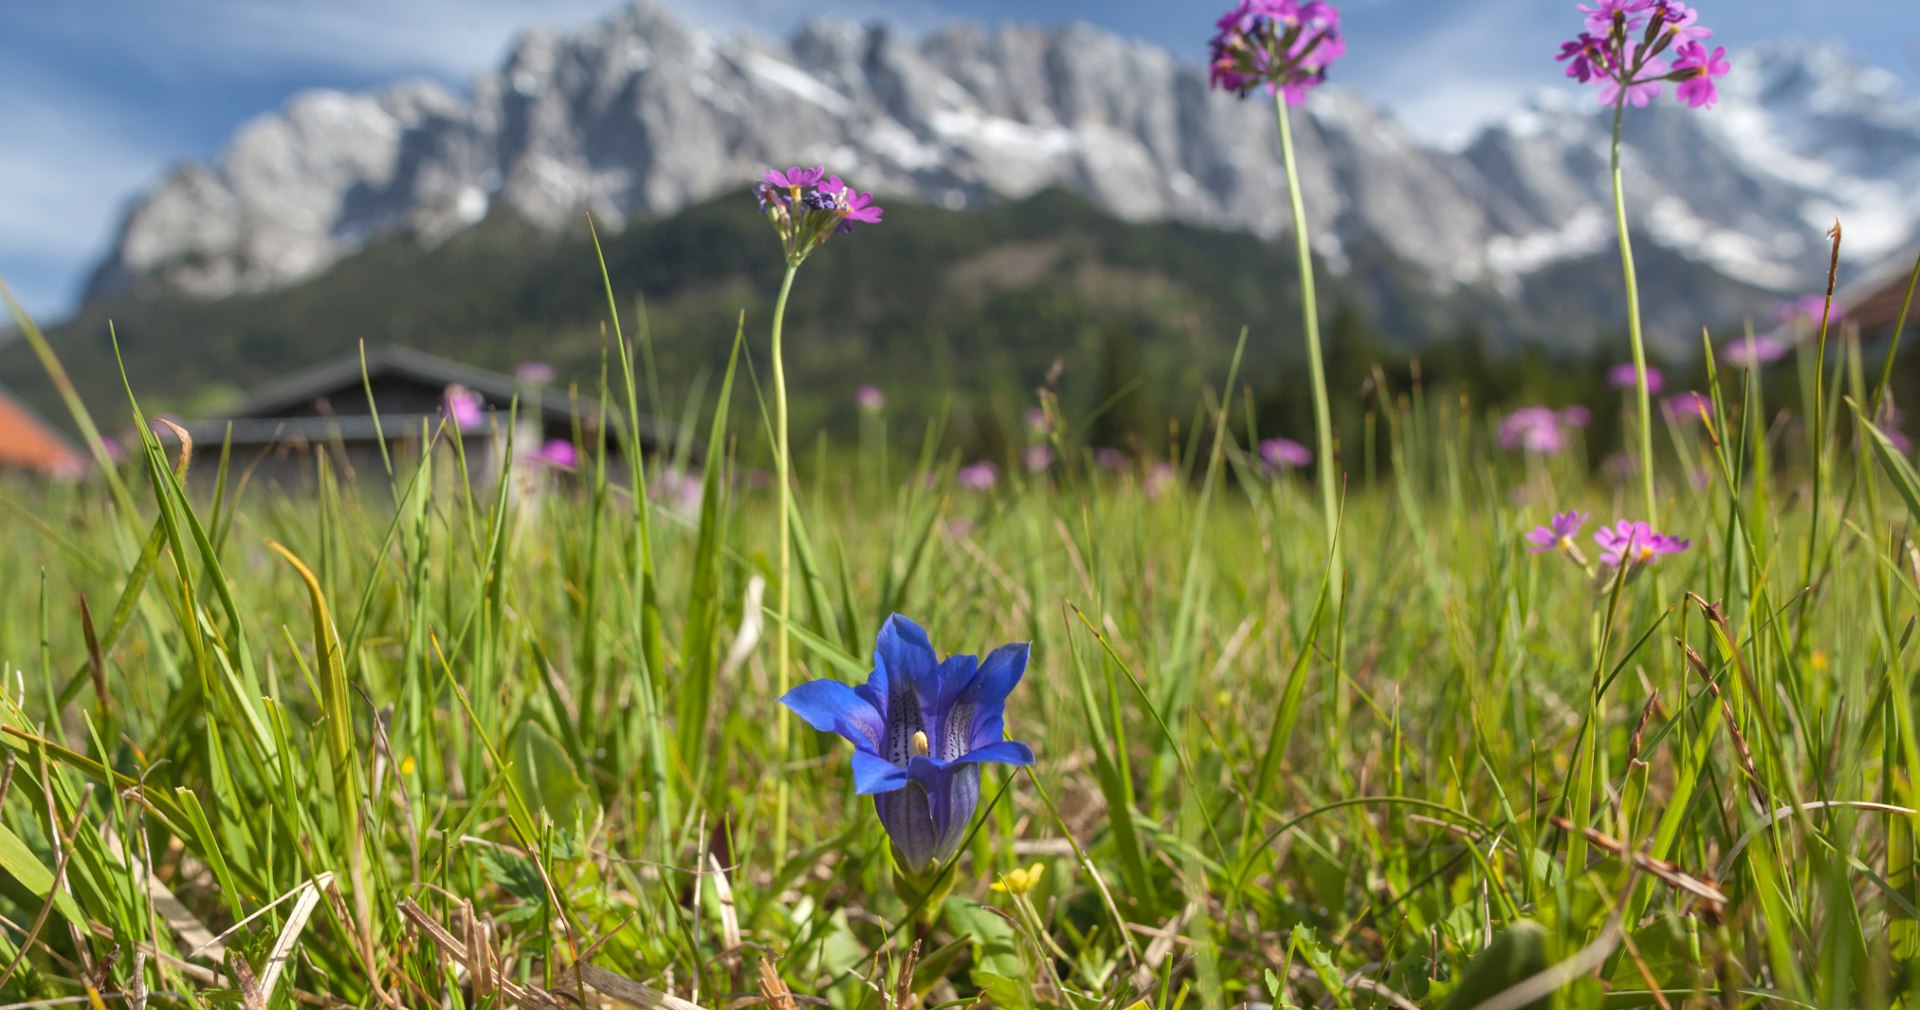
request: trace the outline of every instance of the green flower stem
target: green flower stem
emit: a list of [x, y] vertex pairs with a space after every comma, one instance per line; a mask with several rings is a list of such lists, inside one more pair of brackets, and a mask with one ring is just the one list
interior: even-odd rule
[[1317, 442], [1318, 480], [1321, 489], [1328, 546], [1331, 553], [1330, 584], [1337, 599], [1343, 584], [1342, 551], [1337, 533], [1339, 504], [1332, 429], [1319, 331], [1316, 294], [1307, 221], [1299, 181], [1287, 107], [1283, 93], [1275, 96], [1276, 115], [1291, 205], [1301, 286], [1303, 319], [1309, 360], [1309, 373], [1315, 409]]
[[[792, 486], [787, 393], [782, 344], [784, 313], [799, 264], [789, 263], [775, 304], [771, 332], [771, 346], [778, 499], [777, 533], [778, 543], [778, 625], [775, 631], [775, 677], [778, 696], [784, 696], [791, 686], [789, 625], [791, 618], [791, 532]], [[783, 774], [777, 780], [774, 849], [776, 860], [785, 859], [791, 786]], [[779, 718], [774, 720], [776, 727], [776, 754], [783, 763], [791, 757], [791, 719]]]
[[1631, 350], [1636, 377], [1640, 459], [1644, 498], [1645, 521], [1658, 529], [1657, 500], [1655, 494], [1650, 391], [1638, 299], [1636, 270], [1630, 242], [1621, 165], [1621, 130], [1627, 89], [1623, 88], [1615, 102], [1612, 130], [1611, 155], [1612, 191], [1625, 285]]

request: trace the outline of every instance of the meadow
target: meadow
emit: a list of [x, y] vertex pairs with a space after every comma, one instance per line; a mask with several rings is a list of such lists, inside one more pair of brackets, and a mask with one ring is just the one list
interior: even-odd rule
[[[1341, 505], [1346, 577], [1333, 586], [1315, 489], [1303, 474], [1266, 465], [1231, 407], [1239, 377], [1224, 374], [1159, 465], [1098, 466], [1057, 414], [1033, 435], [1059, 451], [1047, 469], [957, 482], [955, 457], [897, 453], [881, 406], [863, 445], [806, 454], [795, 506], [794, 658], [801, 674], [859, 683], [886, 615], [911, 615], [944, 655], [1030, 640], [1030, 668], [1006, 705], [1007, 735], [1032, 744], [1031, 769], [987, 765], [975, 824], [934, 890], [900, 887], [872, 802], [853, 793], [843, 744], [779, 707], [771, 657], [774, 495], [754, 473], [769, 441], [764, 396], [742, 369], [696, 410], [706, 451], [677, 459], [704, 494], [637, 498], [607, 476], [600, 445], [542, 490], [470, 482], [451, 426], [432, 450], [349, 482], [318, 458], [314, 488], [291, 494], [242, 479], [245, 461], [152, 439], [102, 481], [6, 488], [0, 801], [0, 966], [8, 1005], [473, 1006], [505, 1005], [774, 1006], [1418, 1006], [1893, 1005], [1915, 986], [1912, 625], [1920, 588], [1908, 525], [1920, 503], [1920, 479], [1844, 405], [1871, 399], [1877, 366], [1849, 346], [1822, 385], [1819, 435], [1767, 400], [1762, 370], [1721, 377], [1706, 413], [1664, 418], [1659, 486], [1665, 528], [1693, 541], [1685, 551], [1588, 575], [1566, 552], [1529, 553], [1526, 532], [1560, 509], [1630, 515], [1638, 481], [1593, 475], [1579, 446], [1555, 455], [1502, 448], [1495, 416], [1416, 387], [1388, 391], [1368, 421], [1386, 450], [1359, 463]], [[615, 347], [610, 401], [638, 405], [647, 382]]]
[[[1705, 384], [1656, 403], [1640, 325], [1619, 155], [1619, 118], [1661, 92], [1705, 108], [1729, 65], [1684, 3], [1604, 0], [1560, 57], [1614, 109], [1613, 181], [1632, 359], [1609, 376], [1620, 402], [1499, 405], [1376, 366], [1360, 404], [1329, 390], [1289, 117], [1344, 49], [1330, 4], [1246, 0], [1220, 21], [1210, 75], [1221, 91], [1271, 93], [1293, 209], [1301, 320], [1256, 320], [1160, 435], [1103, 445], [1102, 415], [1044, 385], [996, 430], [1023, 433], [991, 460], [959, 453], [925, 387], [862, 390], [857, 441], [792, 425], [781, 331], [797, 271], [832, 235], [881, 224], [881, 208], [823, 168], [772, 169], [754, 193], [788, 264], [766, 334], [744, 314], [724, 376], [665, 397], [648, 336], [627, 337], [604, 256], [604, 363], [574, 444], [517, 447], [502, 481], [467, 439], [516, 424], [448, 391], [438, 426], [350, 473], [340, 446], [316, 446], [299, 488], [266, 481], [251, 459], [143, 414], [140, 369], [123, 369], [124, 400], [83, 402], [45, 334], [13, 313], [98, 466], [84, 481], [0, 483], [0, 955], [0, 1010], [42, 1006], [839, 1008], [1177, 1008], [1884, 1007], [1919, 1001], [1913, 631], [1920, 608], [1920, 484], [1889, 393], [1905, 311], [1884, 348], [1835, 323], [1832, 275], [1798, 342], [1701, 340]], [[1255, 340], [1305, 347], [1312, 444], [1261, 431], [1246, 349]], [[642, 458], [636, 437], [656, 411], [679, 419], [674, 450]], [[125, 459], [112, 455], [101, 429], [136, 433]]]

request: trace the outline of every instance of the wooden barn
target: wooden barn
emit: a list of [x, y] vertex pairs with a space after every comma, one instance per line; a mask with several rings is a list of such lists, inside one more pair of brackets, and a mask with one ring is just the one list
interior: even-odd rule
[[[566, 389], [487, 370], [402, 347], [386, 346], [367, 350], [364, 363], [358, 353], [323, 362], [254, 391], [225, 417], [180, 421], [202, 454], [231, 446], [233, 466], [282, 485], [298, 485], [313, 479], [316, 451], [325, 451], [336, 469], [360, 478], [384, 481], [383, 448], [397, 463], [417, 457], [422, 440], [448, 424], [455, 425], [474, 480], [490, 482], [506, 471], [509, 441], [516, 462], [581, 442], [593, 444], [602, 410], [598, 401], [572, 395]], [[639, 443], [649, 456], [672, 448], [659, 426], [643, 419]], [[609, 454], [620, 452], [622, 439], [610, 432]], [[608, 416], [617, 433], [624, 418]]]

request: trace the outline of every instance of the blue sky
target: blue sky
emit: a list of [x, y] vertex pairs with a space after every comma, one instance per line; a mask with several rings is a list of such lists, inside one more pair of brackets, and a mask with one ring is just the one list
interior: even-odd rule
[[[496, 63], [519, 28], [537, 25], [568, 29], [592, 22], [616, 4], [601, 0], [0, 0], [0, 273], [35, 314], [55, 318], [70, 308], [88, 269], [108, 245], [127, 201], [174, 162], [210, 158], [234, 127], [308, 87], [364, 88], [407, 76], [428, 76], [460, 88]], [[1558, 78], [1550, 53], [1577, 21], [1570, 2], [1539, 0], [1349, 0], [1341, 5], [1350, 48], [1335, 77], [1395, 111], [1417, 131], [1441, 141], [1457, 139]], [[667, 6], [714, 32], [782, 35], [809, 15], [887, 21], [917, 32], [954, 20], [1056, 24], [1079, 20], [1158, 43], [1198, 63], [1220, 0], [1113, 0], [1100, 4], [1042, 0], [813, 0], [805, 6], [768, 0], [664, 0]], [[1920, 74], [1920, 3], [1910, 0], [1701, 0], [1706, 20], [1736, 56], [1743, 43], [1786, 36], [1839, 37], [1865, 62], [1897, 70], [1911, 93]]]

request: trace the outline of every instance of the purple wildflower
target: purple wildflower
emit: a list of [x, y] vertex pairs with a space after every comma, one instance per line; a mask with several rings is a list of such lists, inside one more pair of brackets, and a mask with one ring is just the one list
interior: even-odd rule
[[1590, 8], [1583, 4], [1576, 5], [1576, 9], [1585, 16], [1588, 31], [1604, 35], [1615, 30], [1616, 26], [1627, 32], [1636, 31], [1646, 23], [1647, 11], [1654, 6], [1653, 0], [1601, 0]]
[[1095, 450], [1093, 457], [1095, 464], [1103, 468], [1117, 470], [1126, 469], [1128, 461], [1125, 453], [1115, 447], [1102, 447]]
[[855, 401], [861, 411], [872, 413], [882, 410], [885, 404], [885, 397], [882, 391], [873, 385], [861, 385], [855, 392]]
[[1713, 413], [1713, 404], [1711, 398], [1697, 391], [1683, 391], [1666, 398], [1661, 407], [1668, 417], [1682, 420], [1691, 420]]
[[1580, 82], [1599, 85], [1601, 104], [1647, 107], [1663, 92], [1663, 80], [1677, 81], [1676, 98], [1693, 108], [1710, 107], [1717, 99], [1715, 80], [1730, 70], [1723, 47], [1710, 53], [1701, 41], [1713, 33], [1699, 23], [1698, 11], [1677, 0], [1599, 0], [1593, 6], [1579, 5], [1584, 31], [1561, 44], [1556, 60], [1567, 64], [1564, 74]]
[[548, 441], [534, 454], [533, 459], [540, 464], [553, 468], [572, 470], [578, 465], [578, 451], [572, 442], [564, 439], [553, 439]]
[[1721, 350], [1721, 356], [1728, 364], [1738, 367], [1751, 367], [1773, 363], [1784, 357], [1790, 349], [1787, 343], [1769, 336], [1756, 336], [1727, 344]]
[[[666, 504], [671, 511], [683, 516], [695, 516], [699, 513], [704, 494], [704, 486], [701, 479], [678, 467], [669, 466], [652, 472], [653, 479], [648, 489], [648, 497]], [[750, 484], [756, 475], [764, 481], [764, 474], [749, 473]]]
[[967, 489], [984, 491], [993, 489], [998, 479], [998, 469], [993, 463], [986, 461], [979, 461], [961, 468], [956, 474], [956, 482], [959, 486]]
[[1027, 471], [1037, 473], [1045, 470], [1052, 466], [1054, 459], [1054, 452], [1049, 446], [1041, 444], [1027, 446], [1023, 453], [1023, 465]]
[[1605, 74], [1604, 68], [1596, 70], [1594, 63], [1599, 51], [1600, 41], [1588, 33], [1583, 32], [1574, 39], [1562, 43], [1560, 54], [1556, 57], [1556, 61], [1570, 61], [1564, 74], [1586, 84], [1597, 74]]
[[1623, 86], [1626, 92], [1624, 102], [1636, 108], [1645, 108], [1663, 92], [1661, 81], [1667, 70], [1666, 60], [1659, 58], [1648, 58], [1635, 62], [1641, 47], [1629, 42], [1622, 63], [1636, 66], [1638, 71], [1627, 75], [1625, 79], [1611, 78], [1602, 86], [1598, 103], [1608, 106], [1614, 105]]
[[1176, 467], [1171, 462], [1159, 461], [1150, 465], [1141, 488], [1148, 499], [1158, 499], [1176, 485], [1178, 475]]
[[1828, 309], [1826, 297], [1821, 294], [1809, 294], [1791, 300], [1774, 311], [1773, 320], [1776, 324], [1796, 324], [1804, 322], [1812, 327], [1818, 327], [1824, 316], [1830, 323], [1839, 321], [1845, 314], [1837, 302]]
[[1670, 38], [1683, 43], [1711, 37], [1712, 31], [1698, 24], [1699, 13], [1683, 3], [1669, 1], [1656, 4], [1657, 30]]
[[517, 364], [514, 375], [519, 381], [531, 385], [543, 385], [553, 381], [556, 373], [554, 369], [550, 364], [540, 361], [528, 361]]
[[874, 205], [872, 193], [858, 193], [837, 176], [827, 177], [824, 168], [795, 168], [772, 170], [753, 189], [761, 210], [781, 237], [789, 266], [796, 266], [831, 236], [851, 232], [855, 223], [876, 224], [881, 221], [883, 209]]
[[1709, 54], [1704, 44], [1697, 41], [1686, 41], [1679, 46], [1671, 77], [1680, 82], [1675, 95], [1692, 108], [1711, 107], [1717, 99], [1717, 88], [1713, 79], [1725, 76], [1730, 71], [1730, 64], [1725, 58], [1725, 47], [1717, 47]]
[[1282, 468], [1303, 469], [1311, 465], [1313, 458], [1312, 450], [1293, 440], [1284, 438], [1262, 440], [1259, 444], [1259, 452], [1262, 460], [1270, 468]]
[[1576, 404], [1560, 409], [1557, 419], [1560, 425], [1565, 428], [1579, 428], [1584, 429], [1592, 423], [1592, 413], [1586, 406]]
[[[823, 190], [830, 194], [844, 197], [843, 202], [846, 210], [845, 221], [852, 222], [874, 224], [880, 223], [884, 209], [873, 205], [873, 193], [857, 193], [849, 188], [837, 177], [833, 177]], [[843, 228], [850, 230], [850, 225], [843, 224]]]
[[1589, 513], [1574, 510], [1553, 515], [1548, 524], [1536, 527], [1525, 535], [1525, 539], [1534, 546], [1529, 548], [1531, 553], [1546, 553], [1558, 550], [1568, 552], [1577, 551], [1574, 539], [1589, 518]]
[[[1638, 381], [1635, 366], [1630, 362], [1613, 365], [1608, 371], [1607, 376], [1608, 383], [1612, 388], [1629, 390], [1637, 388]], [[1658, 394], [1664, 387], [1664, 376], [1659, 370], [1649, 366], [1647, 370], [1647, 385], [1650, 394]]]
[[793, 193], [792, 199], [800, 199], [797, 191], [818, 184], [826, 175], [825, 167], [793, 167], [784, 171], [776, 170], [768, 170], [763, 177], [770, 185], [786, 189]]
[[1214, 89], [1234, 92], [1244, 97], [1263, 85], [1269, 93], [1281, 95], [1290, 107], [1302, 104], [1308, 92], [1325, 81], [1327, 67], [1344, 54], [1345, 46], [1339, 31], [1339, 13], [1332, 4], [1315, 0], [1241, 0], [1215, 23], [1218, 30], [1210, 45], [1210, 82]]
[[1048, 432], [1050, 424], [1047, 409], [1037, 406], [1026, 409], [1024, 418], [1027, 428], [1031, 431], [1037, 433]]
[[1518, 409], [1502, 420], [1498, 434], [1501, 445], [1509, 450], [1522, 449], [1549, 455], [1558, 453], [1566, 447], [1566, 438], [1558, 412], [1551, 408], [1537, 406]]
[[1604, 526], [1595, 532], [1594, 540], [1601, 549], [1601, 561], [1608, 565], [1618, 567], [1624, 564], [1635, 567], [1652, 563], [1662, 556], [1680, 553], [1690, 547], [1690, 541], [1654, 531], [1648, 522], [1622, 519], [1611, 526]]
[[484, 400], [479, 394], [460, 385], [450, 385], [445, 390], [443, 400], [443, 412], [459, 430], [464, 431], [479, 427], [484, 422]]

